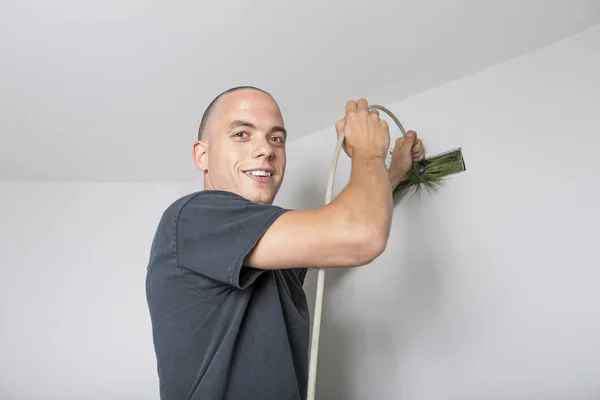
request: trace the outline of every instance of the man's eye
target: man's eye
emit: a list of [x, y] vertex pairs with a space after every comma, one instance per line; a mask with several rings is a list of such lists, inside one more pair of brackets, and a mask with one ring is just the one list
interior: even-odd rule
[[235, 133], [235, 135], [234, 136], [238, 137], [242, 137], [247, 133], [245, 132], [241, 131], [243, 132], [239, 132]]
[[283, 139], [279, 137], [272, 137], [271, 139], [276, 141], [280, 141], [279, 142], [283, 143]]

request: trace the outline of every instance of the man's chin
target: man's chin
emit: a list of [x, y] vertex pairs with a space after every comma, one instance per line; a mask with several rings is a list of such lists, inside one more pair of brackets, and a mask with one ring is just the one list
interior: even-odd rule
[[258, 195], [251, 199], [251, 201], [257, 204], [268, 205], [272, 204], [273, 202], [273, 198], [272, 196], [264, 195]]
[[244, 197], [254, 203], [259, 204], [272, 204], [274, 197], [271, 193], [263, 191], [257, 191], [247, 190], [241, 195]]
[[255, 187], [244, 187], [242, 196], [257, 204], [265, 204], [269, 205], [273, 203], [275, 197], [278, 191], [278, 188], [268, 187], [257, 188]]

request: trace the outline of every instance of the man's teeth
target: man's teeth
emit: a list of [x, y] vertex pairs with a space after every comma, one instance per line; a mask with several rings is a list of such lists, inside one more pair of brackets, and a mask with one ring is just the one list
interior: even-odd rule
[[266, 171], [259, 170], [256, 170], [252, 171], [248, 171], [245, 173], [259, 176], [271, 176], [271, 173]]

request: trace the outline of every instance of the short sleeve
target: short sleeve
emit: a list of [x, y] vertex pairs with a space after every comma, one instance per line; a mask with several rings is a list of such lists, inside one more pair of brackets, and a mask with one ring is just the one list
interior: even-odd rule
[[275, 220], [288, 210], [274, 205], [257, 204], [234, 193], [214, 190], [207, 190], [198, 193], [189, 199], [181, 208], [176, 225], [176, 252], [178, 265], [219, 282], [239, 288], [248, 287], [263, 271], [258, 269], [242, 267], [244, 259]]

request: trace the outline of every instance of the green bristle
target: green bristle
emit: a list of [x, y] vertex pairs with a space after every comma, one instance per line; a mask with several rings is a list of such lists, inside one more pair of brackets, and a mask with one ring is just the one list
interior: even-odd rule
[[414, 164], [412, 168], [407, 175], [407, 179], [400, 183], [395, 189], [393, 193], [394, 200], [399, 197], [412, 191], [414, 195], [424, 189], [428, 191], [437, 190], [441, 185], [444, 179], [449, 176], [466, 170], [461, 148], [453, 150], [442, 154], [437, 155]]

